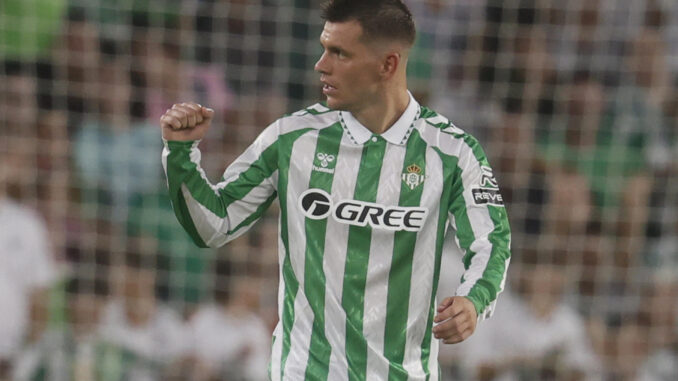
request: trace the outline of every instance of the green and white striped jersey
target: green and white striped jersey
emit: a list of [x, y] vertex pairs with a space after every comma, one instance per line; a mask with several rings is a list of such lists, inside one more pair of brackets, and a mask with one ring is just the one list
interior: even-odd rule
[[448, 232], [456, 235], [456, 241], [465, 254], [463, 260], [465, 272], [457, 294], [470, 298], [482, 318], [488, 317], [503, 286], [510, 255], [510, 233], [506, 212], [494, 177], [483, 152], [476, 140], [436, 113], [418, 104], [411, 96], [408, 108], [397, 122], [382, 135], [374, 135], [347, 112], [330, 110], [320, 103], [280, 119], [269, 126], [243, 154], [230, 165], [217, 185], [210, 184], [201, 168], [198, 142], [166, 142], [163, 157], [172, 201], [178, 219], [199, 246], [220, 246], [246, 232], [277, 197], [280, 203], [279, 259], [280, 265], [279, 322], [273, 334], [271, 376], [273, 380], [438, 380], [438, 341], [431, 337], [438, 279], [447, 273], [440, 267], [444, 239]]

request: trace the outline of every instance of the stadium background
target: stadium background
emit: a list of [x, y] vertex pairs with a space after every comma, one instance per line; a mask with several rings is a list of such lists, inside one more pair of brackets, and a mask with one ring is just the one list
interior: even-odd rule
[[[0, 378], [37, 380], [258, 379], [265, 376], [269, 334], [276, 321], [277, 255], [277, 213], [275, 205], [251, 232], [219, 250], [196, 249], [176, 222], [167, 198], [160, 160], [159, 116], [175, 101], [194, 100], [217, 110], [216, 123], [202, 144], [205, 170], [213, 180], [273, 119], [322, 99], [314, 64], [321, 51], [317, 39], [322, 28], [317, 3], [309, 0], [204, 0], [200, 1], [4, 0], [0, 4], [0, 312]], [[481, 323], [473, 342], [443, 350], [440, 363], [448, 379], [539, 379], [673, 380], [678, 374], [678, 81], [678, 1], [667, 0], [408, 0], [418, 24], [418, 39], [409, 61], [409, 87], [416, 97], [480, 139], [502, 187], [513, 229], [513, 256], [507, 286], [494, 319]], [[458, 252], [448, 255], [440, 292], [450, 294], [460, 276]]]

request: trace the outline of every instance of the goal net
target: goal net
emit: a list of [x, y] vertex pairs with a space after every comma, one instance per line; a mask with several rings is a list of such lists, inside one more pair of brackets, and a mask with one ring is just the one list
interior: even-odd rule
[[[307, 0], [143, 0], [7, 0], [0, 2], [0, 312], [0, 379], [145, 379], [266, 380], [271, 332], [277, 322], [278, 252], [278, 208], [275, 204], [248, 233], [220, 249], [197, 249], [174, 217], [160, 160], [159, 117], [175, 102], [192, 100], [216, 110], [215, 123], [201, 144], [203, 168], [212, 182], [276, 118], [323, 100], [315, 64], [322, 51], [318, 41], [322, 26], [319, 2]], [[678, 3], [672, 0], [405, 0], [414, 14], [418, 35], [408, 60], [408, 88], [419, 102], [448, 117], [455, 125], [478, 138], [494, 170], [511, 221], [512, 257], [505, 289], [492, 319], [480, 323], [471, 340], [455, 346], [440, 345], [441, 379], [528, 379], [670, 379], [678, 373], [678, 74]], [[439, 297], [453, 295], [464, 267], [452, 236], [443, 259]]]

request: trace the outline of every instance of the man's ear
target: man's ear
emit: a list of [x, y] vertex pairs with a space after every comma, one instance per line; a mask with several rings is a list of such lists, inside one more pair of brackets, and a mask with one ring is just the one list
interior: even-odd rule
[[393, 77], [402, 63], [402, 57], [400, 53], [393, 51], [389, 51], [391, 52], [386, 53], [382, 61], [380, 75], [385, 79]]

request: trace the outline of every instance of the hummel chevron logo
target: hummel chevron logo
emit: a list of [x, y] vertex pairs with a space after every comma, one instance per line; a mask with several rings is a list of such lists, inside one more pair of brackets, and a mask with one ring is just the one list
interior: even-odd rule
[[318, 153], [317, 155], [317, 159], [320, 160], [322, 167], [326, 167], [330, 164], [329, 163], [333, 162], [335, 158], [334, 155], [331, 155], [323, 153]]
[[325, 173], [334, 174], [334, 168], [328, 168], [329, 165], [335, 161], [335, 156], [330, 154], [320, 152], [316, 154], [316, 158], [319, 162], [321, 166], [313, 165], [313, 170]]

